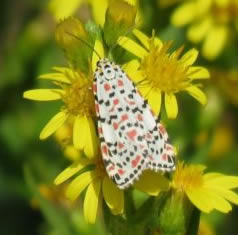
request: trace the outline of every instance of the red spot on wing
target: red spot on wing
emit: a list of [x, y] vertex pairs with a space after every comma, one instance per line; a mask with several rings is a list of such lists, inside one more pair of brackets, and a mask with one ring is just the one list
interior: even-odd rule
[[137, 155], [135, 159], [131, 161], [131, 164], [134, 169], [138, 164], [140, 162], [141, 156], [139, 155]]
[[118, 79], [118, 86], [123, 86], [124, 84], [122, 80]]
[[118, 169], [118, 174], [120, 175], [122, 175], [126, 172], [124, 170], [120, 169]]
[[128, 136], [130, 140], [134, 141], [135, 138], [137, 134], [137, 132], [134, 128], [134, 130], [132, 130], [128, 132], [127, 131], [127, 136]]
[[97, 104], [95, 104], [95, 108], [97, 115], [99, 112], [99, 105]]
[[124, 148], [124, 144], [123, 144], [119, 142], [118, 146], [119, 148], [120, 149]]
[[173, 150], [172, 146], [168, 145], [166, 147], [167, 152], [168, 151], [173, 151]]
[[109, 172], [115, 169], [115, 167], [114, 166], [110, 166], [108, 169]]
[[138, 113], [137, 118], [139, 121], [143, 121], [143, 117], [140, 113], [139, 115]]
[[97, 92], [97, 88], [96, 84], [93, 84], [93, 91], [96, 92]]
[[120, 102], [119, 101], [118, 99], [114, 99], [113, 102], [114, 105], [116, 105]]
[[148, 156], [151, 161], [153, 161], [155, 159], [150, 155]]
[[106, 154], [107, 156], [108, 152], [108, 149], [106, 145], [103, 145], [102, 148], [102, 153]]
[[111, 87], [107, 82], [104, 86], [105, 91], [109, 91], [111, 88]]
[[117, 123], [113, 123], [113, 127], [115, 131], [116, 130], [118, 129], [118, 124]]
[[101, 127], [99, 128], [98, 129], [99, 134], [102, 134], [103, 132]]
[[128, 114], [124, 114], [121, 116], [121, 120], [124, 121], [128, 119]]
[[162, 126], [164, 125], [160, 125], [159, 128], [159, 129], [163, 136], [164, 135], [167, 133], [164, 127]]
[[162, 160], [165, 161], [169, 160], [168, 159], [167, 154], [163, 154], [162, 156]]

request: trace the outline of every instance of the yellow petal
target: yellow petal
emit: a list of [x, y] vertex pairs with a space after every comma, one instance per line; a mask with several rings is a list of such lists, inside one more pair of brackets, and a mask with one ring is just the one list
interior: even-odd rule
[[158, 116], [160, 112], [161, 104], [161, 92], [157, 91], [153, 91], [153, 90], [149, 93], [148, 98], [148, 103], [153, 111], [156, 117], [157, 116]]
[[81, 193], [93, 180], [96, 176], [96, 175], [91, 172], [85, 172], [81, 174], [72, 181], [68, 187], [66, 193], [67, 198], [68, 198], [73, 201], [78, 197]]
[[203, 105], [205, 105], [207, 102], [207, 100], [206, 96], [203, 91], [198, 88], [198, 87], [195, 86], [191, 86], [187, 88], [186, 87], [186, 91], [193, 97], [197, 100]]
[[222, 197], [231, 202], [237, 205], [238, 205], [238, 195], [232, 191], [216, 187], [215, 185], [213, 188], [211, 188], [214, 192], [218, 194]]
[[60, 89], [35, 89], [33, 90], [29, 90], [25, 92], [24, 91], [23, 97], [27, 99], [35, 100], [40, 101], [47, 101], [58, 100], [62, 98], [62, 93], [63, 95], [64, 91]]
[[178, 106], [176, 98], [174, 94], [169, 94], [165, 93], [165, 104], [166, 112], [168, 116], [168, 118], [173, 119], [175, 119], [177, 117], [178, 111]]
[[150, 47], [149, 44], [149, 39], [150, 41], [149, 37], [139, 30], [138, 29], [135, 29], [134, 28], [133, 33], [139, 40], [148, 51]]
[[93, 17], [96, 23], [102, 26], [104, 25], [105, 19], [105, 15], [108, 4], [108, 0], [100, 0], [100, 5], [99, 2], [94, 0], [90, 0], [90, 3], [92, 7], [92, 11]]
[[40, 139], [44, 139], [48, 137], [52, 134], [59, 128], [61, 127], [68, 117], [69, 115], [65, 113], [67, 112], [62, 111], [53, 116], [53, 117], [46, 125], [43, 129], [40, 134]]
[[194, 48], [192, 49], [191, 49], [184, 54], [181, 58], [181, 62], [186, 66], [192, 65], [196, 60], [198, 55], [198, 51]]
[[103, 180], [103, 184], [102, 188], [105, 201], [108, 206], [114, 213], [117, 212], [123, 213], [124, 207], [124, 198], [123, 191], [120, 190], [112, 181], [109, 177], [105, 176]]
[[86, 137], [85, 139], [86, 133], [86, 122], [87, 118], [85, 116], [81, 117], [77, 116], [75, 119], [73, 129], [73, 145], [74, 145], [76, 149], [78, 149], [82, 150], [84, 148], [86, 141]]
[[86, 144], [84, 150], [85, 153], [87, 157], [92, 158], [93, 158], [97, 155], [99, 143], [96, 133], [95, 125], [92, 119], [90, 118], [88, 118], [87, 121], [87, 127]]
[[212, 22], [210, 18], [208, 17], [198, 23], [191, 26], [189, 28], [187, 32], [187, 36], [189, 40], [195, 43], [197, 43], [199, 42], [206, 36], [210, 29], [212, 25]]
[[66, 156], [69, 160], [73, 161], [76, 161], [82, 157], [83, 157], [83, 155], [82, 151], [78, 151], [73, 145], [67, 145], [66, 147], [65, 145], [64, 152], [65, 158]]
[[188, 77], [192, 79], [206, 79], [210, 78], [210, 74], [208, 70], [206, 68], [198, 66], [191, 66], [193, 67], [189, 67], [188, 72], [188, 74], [190, 74]]
[[191, 202], [200, 210], [206, 213], [209, 213], [213, 208], [209, 201], [207, 197], [203, 192], [203, 190], [187, 190], [186, 193]]
[[212, 60], [214, 59], [220, 54], [224, 47], [228, 36], [228, 31], [227, 27], [219, 26], [221, 27], [213, 27], [208, 34], [203, 45], [202, 52], [204, 56], [205, 57], [210, 60]]
[[64, 83], [68, 84], [72, 83], [70, 81], [64, 74], [60, 73], [50, 73], [46, 74], [43, 74], [38, 77], [40, 79], [45, 79], [55, 81]]
[[139, 64], [138, 60], [131, 60], [131, 61], [123, 65], [122, 67], [125, 71], [128, 76], [132, 81], [136, 83], [141, 81], [144, 77], [142, 74], [143, 73], [139, 70], [140, 62]]
[[203, 188], [202, 188], [198, 190], [188, 191], [187, 194], [189, 198], [195, 206], [199, 208], [200, 210], [208, 213], [209, 212], [213, 209], [216, 209], [224, 213], [226, 213], [230, 211], [232, 209], [230, 204], [227, 201], [217, 194], [212, 192], [211, 189]]
[[191, 22], [196, 16], [195, 11], [196, 13], [196, 4], [192, 3], [189, 2], [189, 3], [182, 4], [182, 5], [178, 7], [172, 15], [171, 21], [173, 25], [180, 26], [182, 26]]
[[145, 170], [136, 183], [135, 181], [134, 187], [139, 190], [148, 194], [152, 196], [156, 196], [162, 191], [167, 191], [169, 188], [170, 181], [167, 179], [159, 173], [149, 170]]
[[57, 186], [58, 185], [64, 182], [75, 174], [90, 163], [88, 159], [84, 158], [80, 158], [78, 161], [68, 167], [62, 172], [57, 176], [54, 182]]
[[205, 181], [205, 185], [208, 186], [212, 186], [214, 185], [218, 187], [226, 189], [230, 189], [238, 187], [238, 177], [234, 176], [226, 176], [218, 173], [208, 173], [203, 176]]
[[72, 15], [74, 15], [73, 14], [83, 1], [81, 0], [69, 0], [71, 1], [65, 0], [51, 0], [48, 5], [49, 9], [53, 14], [53, 15], [57, 21], [61, 19], [64, 19]]
[[124, 37], [119, 37], [118, 44], [122, 47], [136, 56], [138, 56], [140, 58], [144, 58], [148, 53], [145, 49], [138, 44], [129, 38], [127, 37], [122, 36]]
[[[97, 62], [102, 58], [104, 58], [104, 50], [102, 42], [99, 40], [95, 40], [94, 51], [92, 57], [92, 66], [93, 72], [95, 71], [97, 66]], [[97, 53], [94, 52], [96, 51]]]
[[85, 195], [84, 206], [84, 216], [87, 222], [92, 224], [95, 223], [97, 213], [98, 209], [99, 197], [101, 185], [101, 180], [97, 179], [96, 179], [92, 181], [87, 190]]

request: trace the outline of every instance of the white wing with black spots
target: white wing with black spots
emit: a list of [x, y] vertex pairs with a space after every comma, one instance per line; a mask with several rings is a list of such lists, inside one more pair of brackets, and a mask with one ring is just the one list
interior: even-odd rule
[[104, 163], [108, 174], [118, 186], [119, 188], [123, 189], [131, 185], [145, 169], [151, 169], [156, 171], [160, 170], [165, 171], [171, 171], [175, 169], [175, 161], [173, 148], [168, 142], [168, 137], [167, 133], [161, 124], [157, 122], [148, 104], [141, 96], [131, 81], [118, 65], [116, 65], [106, 59], [103, 59], [98, 62], [94, 82], [93, 88], [95, 99], [96, 110], [98, 119], [98, 128], [101, 144], [101, 149]]

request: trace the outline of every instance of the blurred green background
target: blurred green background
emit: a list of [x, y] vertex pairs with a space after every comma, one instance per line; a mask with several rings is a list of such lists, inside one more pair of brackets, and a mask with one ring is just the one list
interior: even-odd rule
[[[99, 224], [91, 226], [86, 225], [80, 211], [80, 202], [76, 205], [70, 205], [64, 197], [62, 191], [52, 184], [56, 175], [70, 163], [63, 155], [61, 146], [51, 137], [45, 141], [39, 141], [39, 134], [42, 128], [58, 109], [60, 105], [56, 102], [37, 103], [22, 99], [23, 91], [39, 87], [49, 87], [49, 83], [36, 79], [40, 74], [49, 72], [52, 66], [66, 64], [62, 52], [57, 46], [54, 40], [55, 21], [47, 9], [48, 1], [22, 0], [1, 0], [0, 13], [0, 117], [0, 235], [61, 234], [105, 234], [99, 218]], [[234, 40], [220, 57], [211, 63], [201, 57], [197, 63], [212, 70], [212, 80], [203, 83], [208, 97], [208, 105], [204, 108], [194, 100], [183, 94], [179, 95], [179, 114], [176, 120], [166, 120], [166, 115], [162, 111], [162, 119], [166, 124], [172, 140], [179, 151], [179, 157], [187, 162], [207, 164], [209, 171], [216, 171], [227, 174], [238, 175], [238, 150], [237, 139], [238, 111], [237, 107], [238, 81], [238, 73], [234, 73], [232, 82], [228, 75], [231, 70], [238, 70], [238, 43]], [[194, 46], [186, 40], [184, 29], [178, 29], [170, 25], [169, 17], [174, 8], [159, 9], [157, 1], [148, 1], [144, 0], [140, 2], [143, 19], [142, 30], [150, 35], [153, 28], [163, 40], [174, 40], [174, 48], [186, 44], [185, 50]], [[238, 209], [234, 206], [233, 211], [225, 216], [215, 211], [209, 215], [203, 215], [204, 226], [202, 234], [222, 234], [231, 235], [237, 234]], [[76, 16], [81, 17], [82, 11], [77, 11]]]

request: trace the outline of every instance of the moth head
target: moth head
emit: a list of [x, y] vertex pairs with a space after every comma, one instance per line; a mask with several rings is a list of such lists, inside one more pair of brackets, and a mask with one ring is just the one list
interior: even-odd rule
[[99, 60], [97, 63], [98, 70], [100, 71], [100, 76], [101, 78], [105, 78], [107, 80], [111, 80], [115, 78], [116, 74], [115, 70], [114, 69], [115, 65], [107, 59], [104, 58], [104, 59]]

